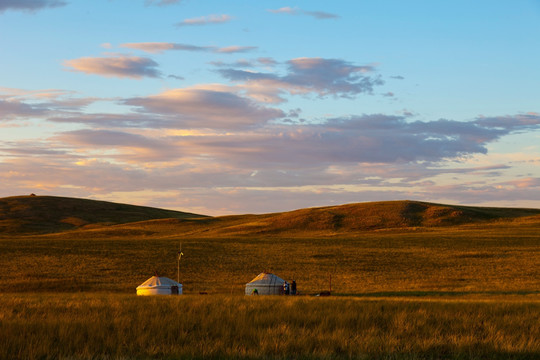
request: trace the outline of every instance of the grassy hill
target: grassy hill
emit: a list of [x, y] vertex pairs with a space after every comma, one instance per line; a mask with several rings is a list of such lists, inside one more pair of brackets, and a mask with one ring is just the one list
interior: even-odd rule
[[77, 229], [86, 229], [94, 227], [128, 223], [155, 219], [170, 218], [178, 219], [189, 218], [200, 218], [204, 216], [194, 214], [148, 207], [74, 198], [47, 196], [17, 196], [0, 199], [0, 234], [14, 235], [19, 234], [54, 233]]
[[418, 227], [450, 226], [490, 221], [498, 221], [540, 215], [540, 210], [534, 209], [490, 208], [444, 205], [413, 201], [389, 201], [383, 202], [360, 203], [326, 207], [303, 209], [289, 212], [264, 215], [255, 218], [265, 223], [267, 231], [302, 231], [306, 230], [336, 232], [350, 232], [372, 230]]
[[303, 209], [287, 212], [256, 215], [242, 215], [211, 217], [183, 212], [100, 201], [48, 196], [20, 196], [0, 199], [0, 233], [5, 235], [44, 234], [70, 232], [68, 236], [102, 238], [132, 236], [137, 235], [164, 237], [181, 235], [185, 237], [277, 236], [310, 236], [349, 235], [364, 231], [407, 229], [422, 227], [441, 227], [507, 221], [540, 221], [540, 209], [498, 208], [445, 205], [413, 201], [394, 201], [351, 204], [336, 206]]

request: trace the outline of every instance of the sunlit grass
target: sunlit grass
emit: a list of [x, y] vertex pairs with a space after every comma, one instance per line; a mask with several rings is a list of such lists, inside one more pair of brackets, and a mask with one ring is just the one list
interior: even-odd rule
[[132, 293], [137, 286], [157, 271], [164, 276], [176, 278], [176, 252], [181, 240], [184, 254], [181, 265], [181, 279], [186, 293], [243, 293], [243, 285], [264, 270], [271, 271], [288, 280], [296, 279], [302, 293], [314, 293], [329, 289], [331, 276], [333, 292], [343, 294], [366, 294], [384, 292], [496, 292], [540, 292], [540, 232], [537, 226], [506, 226], [431, 229], [419, 231], [387, 232], [364, 232], [355, 237], [334, 237], [312, 238], [291, 237], [225, 238], [159, 238], [133, 237], [106, 239], [72, 239], [67, 235], [49, 237], [0, 239], [1, 266], [0, 279], [3, 290], [11, 292], [60, 291], [107, 291]]
[[430, 301], [360, 300], [356, 298], [271, 297], [217, 296], [143, 297], [132, 295], [92, 294], [0, 294], [0, 358], [50, 359], [55, 358], [185, 358], [200, 357], [223, 358], [380, 358], [413, 359], [436, 358], [465, 359], [475, 358], [504, 359], [532, 359], [540, 353], [540, 303], [532, 301], [503, 302], [479, 301]]
[[[513, 218], [502, 221], [443, 227], [413, 227], [355, 231], [351, 229], [376, 223], [382, 206], [372, 216], [364, 209], [361, 217], [342, 218], [323, 211], [299, 211], [292, 216], [241, 217], [195, 220], [160, 220], [42, 236], [2, 235], [0, 244], [0, 359], [22, 358], [27, 359], [79, 358], [88, 359], [162, 358], [232, 358], [487, 359], [536, 359], [540, 354], [539, 335], [540, 273], [540, 225], [536, 218]], [[242, 296], [245, 283], [266, 269], [288, 280], [296, 279], [302, 296], [328, 290], [331, 284], [334, 298], [316, 298], [311, 296], [258, 298]], [[135, 288], [155, 272], [176, 279], [176, 254], [180, 241], [183, 246], [180, 281], [187, 296], [142, 298], [135, 296]], [[399, 224], [402, 219], [394, 214], [376, 226]], [[492, 217], [505, 210], [491, 209], [480, 216]], [[443, 221], [454, 221], [448, 209], [429, 208], [449, 215]], [[316, 230], [300, 231], [306, 222]], [[270, 231], [256, 232], [270, 223]], [[417, 221], [413, 212], [408, 224]]]

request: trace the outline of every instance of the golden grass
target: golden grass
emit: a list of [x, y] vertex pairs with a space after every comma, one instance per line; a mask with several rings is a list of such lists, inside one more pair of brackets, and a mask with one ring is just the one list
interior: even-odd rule
[[276, 297], [212, 296], [144, 297], [92, 293], [88, 294], [37, 294], [26, 295], [6, 294], [0, 295], [0, 358], [48, 359], [67, 358], [87, 359], [164, 358], [257, 358], [278, 359], [301, 358], [332, 359], [358, 358], [363, 359], [535, 359], [540, 353], [540, 302], [433, 301], [429, 302], [384, 300], [372, 301], [349, 298]]
[[364, 232], [355, 237], [322, 237], [318, 238], [261, 236], [256, 238], [193, 238], [167, 235], [164, 239], [138, 234], [108, 239], [72, 239], [69, 234], [44, 237], [0, 239], [1, 266], [0, 281], [5, 292], [61, 291], [108, 291], [132, 293], [137, 286], [157, 271], [164, 276], [176, 278], [176, 252], [182, 240], [185, 255], [181, 264], [181, 279], [186, 293], [242, 293], [244, 284], [264, 270], [271, 271], [288, 280], [296, 279], [303, 294], [328, 290], [331, 276], [333, 291], [337, 293], [367, 295], [377, 293], [393, 293], [397, 295], [445, 293], [538, 293], [540, 288], [540, 232], [536, 224], [497, 225], [394, 232]]
[[[365, 207], [356, 205], [302, 210], [287, 214], [250, 215], [199, 219], [164, 219], [103, 227], [90, 221], [83, 230], [36, 236], [23, 236], [17, 233], [0, 236], [0, 359], [22, 358], [29, 359], [66, 358], [100, 359], [143, 358], [250, 358], [481, 359], [531, 359], [539, 357], [540, 241], [540, 219], [529, 210], [465, 208], [402, 202]], [[296, 279], [301, 294], [314, 294], [328, 289], [331, 277], [334, 297], [328, 299], [308, 297], [284, 298], [243, 298], [245, 283], [266, 269], [288, 280]], [[186, 297], [137, 298], [135, 288], [157, 270], [162, 275], [176, 279], [176, 253], [180, 241], [183, 245], [181, 279]], [[63, 217], [63, 225], [83, 225], [81, 216]], [[0, 224], [14, 230], [17, 225], [4, 218]], [[438, 221], [446, 225], [455, 221], [460, 225], [439, 227]], [[195, 295], [206, 291], [210, 296]]]

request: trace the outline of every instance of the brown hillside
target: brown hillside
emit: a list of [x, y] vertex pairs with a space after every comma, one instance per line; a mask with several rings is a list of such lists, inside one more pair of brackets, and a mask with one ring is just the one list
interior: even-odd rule
[[414, 228], [445, 227], [474, 224], [491, 224], [505, 222], [540, 223], [540, 210], [532, 209], [498, 208], [488, 208], [444, 205], [410, 201], [392, 201], [390, 202], [362, 203], [328, 207], [303, 209], [289, 212], [254, 215], [243, 215], [182, 219], [162, 219], [88, 229], [67, 235], [71, 237], [88, 238], [159, 237], [210, 238], [246, 236], [253, 237], [269, 236], [276, 237], [305, 237], [339, 235], [347, 236], [366, 231], [387, 230], [405, 230]]
[[171, 218], [181, 219], [186, 218], [199, 218], [204, 216], [194, 214], [162, 209], [100, 201], [61, 197], [47, 196], [17, 196], [0, 199], [0, 234], [16, 234], [53, 233], [82, 228], [120, 224], [156, 219]]
[[[445, 205], [411, 201], [391, 201], [387, 202], [359, 203], [327, 207], [301, 209], [289, 212], [260, 215], [254, 215], [222, 218], [209, 227], [224, 233], [297, 233], [301, 232], [348, 233], [359, 231], [408, 228], [413, 227], [433, 227], [461, 225], [513, 219], [540, 215], [540, 210], [534, 209], [500, 208], [491, 208]], [[214, 218], [206, 221], [211, 223]]]
[[348, 204], [336, 206], [303, 209], [287, 212], [256, 215], [243, 215], [212, 217], [174, 211], [99, 201], [46, 196], [30, 197], [26, 196], [0, 199], [0, 234], [14, 235], [59, 233], [69, 231], [65, 236], [87, 238], [116, 238], [140, 236], [147, 237], [182, 237], [281, 236], [347, 235], [365, 231], [396, 229], [407, 229], [419, 227], [439, 227], [518, 220], [540, 222], [540, 209], [498, 208], [459, 206], [410, 201], [396, 201]]

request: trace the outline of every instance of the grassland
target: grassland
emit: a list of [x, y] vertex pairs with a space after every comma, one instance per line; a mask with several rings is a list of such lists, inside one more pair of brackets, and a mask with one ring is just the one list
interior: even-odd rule
[[[90, 224], [66, 230], [49, 222], [48, 235], [11, 231], [0, 235], [0, 358], [219, 358], [327, 358], [404, 359], [532, 359], [540, 357], [540, 223], [539, 210], [473, 208], [410, 202], [398, 202], [299, 210], [289, 213], [211, 218], [158, 219], [118, 224]], [[310, 297], [253, 299], [242, 296], [245, 283], [266, 269], [286, 279], [296, 279], [302, 295], [314, 294], [332, 287], [332, 298]], [[136, 298], [134, 288], [156, 272], [176, 279], [176, 252], [181, 241], [183, 249], [180, 278], [186, 297]], [[75, 215], [68, 211], [57, 218]]]
[[328, 289], [331, 276], [333, 292], [341, 294], [406, 293], [418, 292], [465, 293], [538, 293], [540, 288], [540, 234], [538, 225], [521, 223], [484, 227], [443, 228], [395, 232], [365, 232], [355, 237], [324, 237], [318, 238], [286, 237], [189, 238], [185, 237], [161, 238], [127, 236], [110, 239], [71, 239], [67, 236], [10, 238], [0, 239], [1, 264], [0, 281], [2, 291], [15, 292], [55, 291], [60, 292], [87, 291], [106, 291], [132, 293], [136, 286], [156, 272], [176, 279], [176, 252], [182, 240], [184, 255], [181, 265], [181, 280], [187, 293], [242, 293], [244, 284], [264, 270], [271, 271], [286, 279], [296, 279], [302, 292], [309, 294]]
[[540, 303], [521, 301], [514, 302], [470, 301], [359, 300], [352, 298], [276, 297], [210, 296], [155, 297], [147, 298], [116, 294], [70, 294], [63, 296], [47, 294], [15, 295], [0, 295], [0, 358], [48, 359], [69, 358], [92, 359], [153, 358], [192, 358], [289, 359], [293, 358], [340, 359], [352, 358], [367, 359], [535, 359], [540, 352], [540, 343], [537, 336], [540, 332]]

